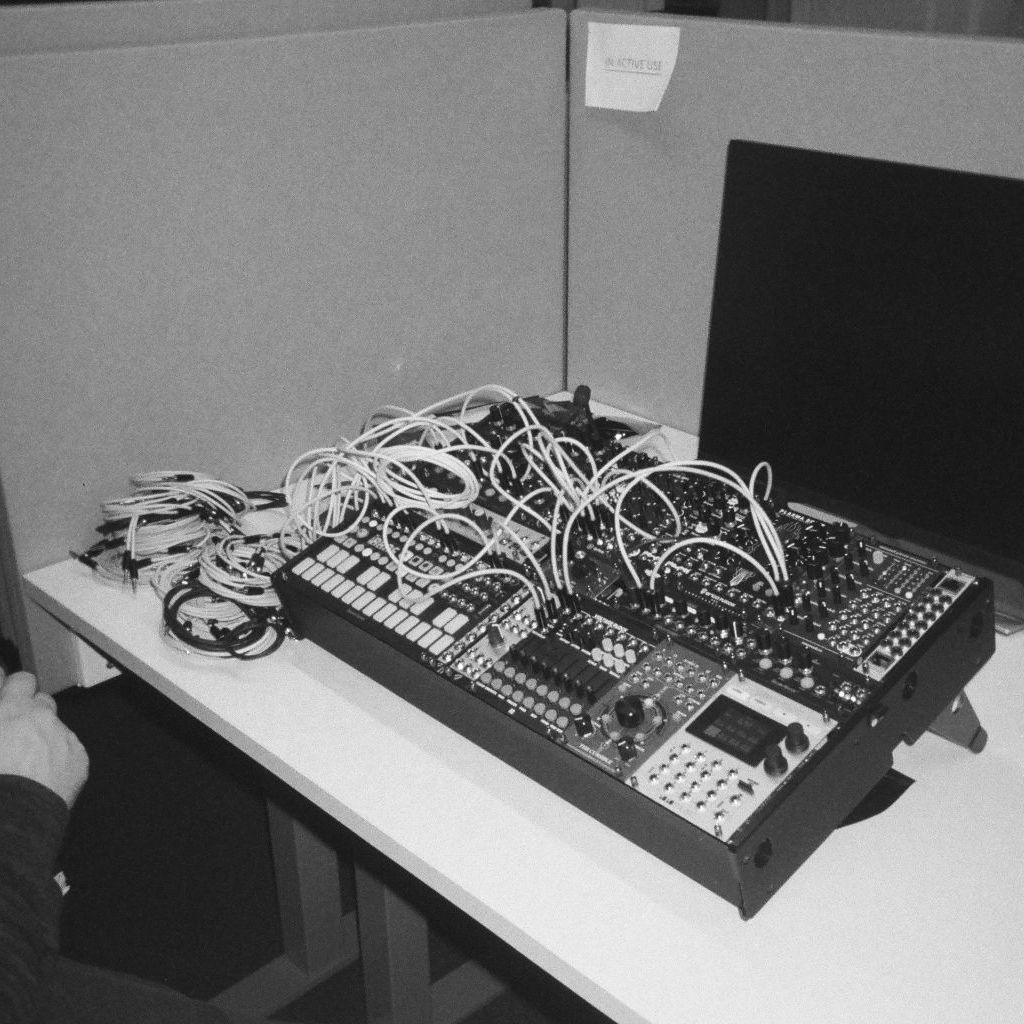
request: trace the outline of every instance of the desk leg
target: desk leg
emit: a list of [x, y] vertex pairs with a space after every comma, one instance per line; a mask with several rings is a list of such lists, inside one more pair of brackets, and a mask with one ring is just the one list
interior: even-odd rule
[[367, 1024], [455, 1024], [489, 1003], [505, 990], [501, 982], [479, 964], [469, 961], [432, 983], [430, 977], [428, 924], [424, 916], [393, 889], [370, 867], [378, 860], [371, 854], [369, 858], [358, 856], [354, 864]]
[[359, 959], [359, 945], [355, 914], [342, 915], [337, 853], [272, 801], [268, 799], [268, 817], [284, 949], [284, 953], [247, 978], [218, 995], [213, 1003], [229, 1012], [266, 1014], [292, 1001], [317, 984]]
[[430, 980], [427, 923], [422, 915], [377, 877], [358, 858], [355, 864], [355, 881], [366, 1006], [367, 1024], [431, 1024]]

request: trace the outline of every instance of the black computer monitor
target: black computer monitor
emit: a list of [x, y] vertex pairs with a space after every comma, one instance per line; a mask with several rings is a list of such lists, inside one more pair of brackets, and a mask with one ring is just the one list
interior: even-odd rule
[[768, 459], [784, 493], [1006, 580], [998, 601], [1010, 615], [1020, 599], [1024, 568], [1024, 181], [745, 141], [732, 141], [728, 153], [700, 431], [700, 455], [746, 469]]

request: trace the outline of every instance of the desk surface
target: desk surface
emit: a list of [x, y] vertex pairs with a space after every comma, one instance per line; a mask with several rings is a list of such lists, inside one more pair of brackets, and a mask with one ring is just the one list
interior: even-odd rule
[[28, 594], [68, 627], [140, 676], [618, 1022], [724, 1024], [748, 1021], [855, 1024], [894, 1018], [902, 1024], [1015, 1020], [1024, 996], [1024, 827], [1024, 707], [1017, 676], [1024, 638], [999, 638], [996, 654], [967, 690], [991, 740], [977, 756], [927, 733], [915, 746], [898, 750], [896, 767], [918, 780], [885, 815], [835, 832], [753, 920], [744, 923], [733, 907], [309, 642], [291, 642], [272, 657], [251, 663], [214, 662], [174, 651], [159, 636], [159, 601], [147, 588], [136, 594], [99, 583], [79, 563], [65, 562], [28, 574]]

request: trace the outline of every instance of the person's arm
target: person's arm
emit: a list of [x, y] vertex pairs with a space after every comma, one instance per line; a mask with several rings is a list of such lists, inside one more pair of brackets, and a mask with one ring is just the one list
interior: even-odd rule
[[35, 677], [19, 672], [5, 680], [0, 677], [0, 1004], [12, 1024], [35, 1022], [47, 1001], [57, 954], [61, 894], [52, 874], [71, 806], [87, 777], [88, 759], [76, 737], [56, 718], [54, 699], [37, 691]]
[[30, 779], [13, 775], [0, 775], [0, 1005], [9, 1016], [0, 1016], [17, 1024], [36, 1021], [49, 991], [58, 948], [61, 893], [53, 877], [54, 865], [68, 817], [68, 806], [52, 791]]

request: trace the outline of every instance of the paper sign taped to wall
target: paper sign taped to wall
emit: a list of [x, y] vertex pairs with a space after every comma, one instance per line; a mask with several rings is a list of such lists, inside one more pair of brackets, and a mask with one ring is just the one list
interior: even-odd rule
[[621, 24], [592, 21], [588, 26], [588, 36], [585, 90], [585, 106], [638, 112], [657, 110], [673, 73], [678, 53], [680, 30], [678, 26]]

